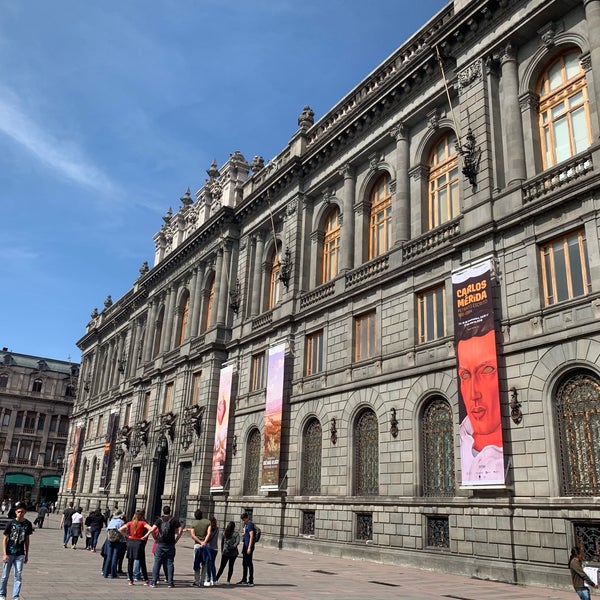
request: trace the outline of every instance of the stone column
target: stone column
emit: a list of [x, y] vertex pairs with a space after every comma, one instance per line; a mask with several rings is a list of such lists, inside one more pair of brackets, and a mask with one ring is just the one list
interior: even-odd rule
[[393, 223], [392, 234], [394, 238], [394, 244], [399, 244], [410, 239], [410, 218], [411, 213], [410, 206], [409, 162], [409, 149], [408, 130], [404, 123], [399, 123], [389, 131], [396, 141], [396, 191], [395, 202], [392, 207], [392, 213]]
[[356, 184], [355, 169], [350, 165], [346, 163], [340, 171], [344, 178], [343, 197], [343, 208], [341, 234], [341, 249], [340, 272], [348, 271], [354, 268], [355, 222], [355, 216], [354, 209]]
[[156, 325], [157, 308], [158, 304], [157, 299], [155, 299], [150, 302], [146, 324], [146, 328], [142, 360], [145, 363], [149, 362], [151, 358], [152, 348]]
[[[585, 13], [587, 24], [587, 32], [589, 41], [591, 65], [593, 77], [596, 110], [600, 113], [600, 0], [584, 0]], [[588, 93], [592, 92], [589, 89]]]
[[172, 329], [174, 305], [176, 293], [175, 287], [173, 286], [167, 289], [167, 301], [164, 316], [163, 323], [162, 342], [160, 350], [162, 352], [168, 351], [170, 348], [170, 344]]
[[202, 313], [202, 288], [205, 270], [203, 265], [199, 265], [197, 269], [197, 274], [193, 291], [194, 299], [193, 308], [190, 308], [190, 318], [191, 324], [190, 337], [193, 338], [198, 335], [200, 321]]
[[197, 277], [198, 279], [198, 269], [194, 268], [192, 272], [192, 276], [190, 281], [188, 290], [189, 292], [188, 311], [188, 315], [184, 339], [189, 340], [191, 336], [192, 327], [193, 319], [194, 309], [196, 302], [196, 294], [195, 296]]
[[525, 158], [523, 128], [518, 93], [518, 67], [516, 57], [516, 48], [509, 42], [502, 50], [500, 58], [502, 74], [503, 91], [501, 101], [501, 112], [504, 117], [503, 134], [506, 177], [507, 186], [526, 180]]
[[219, 296], [214, 299], [217, 301], [217, 324], [225, 325], [226, 319], [229, 296], [229, 282], [231, 270], [231, 241], [225, 241], [222, 250], [223, 255], [222, 260], [220, 276]]
[[252, 299], [251, 316], [254, 317], [261, 313], [261, 291], [262, 269], [262, 259], [264, 251], [264, 234], [260, 232], [255, 235], [254, 273], [252, 285]]
[[222, 274], [224, 269], [223, 264], [223, 248], [218, 248], [215, 268], [214, 285], [213, 308], [211, 314], [211, 322], [207, 324], [207, 329], [217, 324], [221, 293], [221, 288]]

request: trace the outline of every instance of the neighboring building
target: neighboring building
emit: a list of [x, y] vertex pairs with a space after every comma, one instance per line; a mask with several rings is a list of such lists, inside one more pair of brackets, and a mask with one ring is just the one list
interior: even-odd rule
[[4, 348], [0, 352], [0, 499], [23, 500], [32, 503], [57, 500], [63, 468], [69, 427], [69, 420], [76, 394], [79, 364], [11, 352]]
[[[155, 236], [155, 267], [143, 266], [130, 292], [93, 315], [82, 339], [82, 392], [76, 403], [69, 450], [72, 460], [62, 494], [87, 507], [108, 499], [130, 510], [144, 504], [152, 517], [165, 502], [185, 519], [199, 506], [225, 523], [247, 509], [263, 529], [263, 543], [347, 556], [358, 556], [513, 582], [568, 587], [567, 558], [570, 545], [582, 545], [588, 559], [598, 558], [600, 542], [600, 145], [600, 0], [459, 0], [449, 4], [317, 122], [308, 106], [299, 117], [299, 129], [281, 153], [268, 162], [234, 152], [223, 166], [211, 165], [208, 180], [193, 197], [188, 191]], [[459, 392], [456, 349], [485, 321], [476, 311], [489, 311], [492, 358], [470, 369], [462, 363]], [[485, 433], [474, 426], [495, 418], [502, 426]], [[465, 276], [482, 278], [475, 283], [459, 283]], [[469, 354], [473, 362], [485, 353], [477, 349]], [[486, 397], [476, 387], [485, 379]], [[495, 462], [480, 464], [488, 452]], [[467, 420], [460, 398], [470, 407]]]

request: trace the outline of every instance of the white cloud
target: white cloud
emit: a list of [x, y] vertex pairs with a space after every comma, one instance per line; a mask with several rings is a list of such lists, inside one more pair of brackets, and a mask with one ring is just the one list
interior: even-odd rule
[[5, 88], [0, 88], [0, 131], [26, 149], [43, 163], [56, 171], [58, 175], [62, 176], [78, 184], [88, 187], [104, 194], [114, 193], [114, 186], [105, 174], [88, 160], [84, 158], [83, 154], [71, 140], [60, 139], [47, 132], [31, 118], [22, 111], [16, 95]]

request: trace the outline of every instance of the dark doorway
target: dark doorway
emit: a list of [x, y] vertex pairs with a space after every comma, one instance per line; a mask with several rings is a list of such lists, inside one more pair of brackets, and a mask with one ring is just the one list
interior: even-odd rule
[[166, 439], [163, 435], [158, 441], [155, 456], [155, 477], [154, 492], [151, 498], [151, 504], [147, 511], [147, 517], [152, 517], [152, 521], [160, 517], [162, 510], [162, 497], [164, 493], [164, 488], [168, 458], [168, 444]]
[[185, 522], [187, 519], [188, 505], [187, 497], [188, 498], [190, 487], [192, 466], [190, 462], [180, 464], [179, 475], [178, 490], [176, 504], [176, 515], [180, 521]]
[[132, 470], [129, 492], [127, 502], [125, 509], [128, 516], [133, 516], [133, 511], [139, 508], [144, 508], [142, 507], [136, 507], [136, 498], [139, 489], [140, 473], [141, 467], [134, 467]]

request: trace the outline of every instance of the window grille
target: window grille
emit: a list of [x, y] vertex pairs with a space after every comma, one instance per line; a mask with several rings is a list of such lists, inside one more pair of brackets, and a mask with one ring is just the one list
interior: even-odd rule
[[378, 453], [379, 449], [378, 438], [378, 424], [376, 416], [372, 410], [364, 410], [358, 418], [355, 424], [354, 435], [354, 459], [355, 481], [355, 495], [378, 495]]
[[315, 511], [302, 511], [302, 520], [301, 531], [302, 535], [315, 535]]
[[455, 489], [454, 454], [454, 437], [452, 412], [450, 407], [446, 401], [439, 397], [432, 400], [426, 407], [423, 413], [422, 422], [423, 462], [424, 466], [423, 491], [425, 496], [453, 496]]
[[427, 516], [427, 546], [435, 548], [449, 548], [449, 521], [447, 516]]
[[573, 522], [574, 530], [575, 546], [583, 550], [583, 560], [587, 561], [600, 562], [600, 522]]
[[258, 490], [260, 466], [261, 439], [261, 435], [258, 429], [254, 429], [248, 437], [246, 455], [246, 463], [244, 485], [244, 494], [256, 494]]
[[372, 513], [356, 513], [356, 539], [365, 541], [373, 539], [373, 520]]
[[322, 429], [320, 423], [317, 419], [312, 419], [306, 427], [303, 439], [302, 464], [302, 494], [319, 494], [321, 485], [321, 464], [322, 442]]
[[600, 496], [600, 381], [593, 375], [583, 372], [578, 372], [566, 378], [558, 389], [555, 403], [562, 473], [563, 493], [568, 496]]

